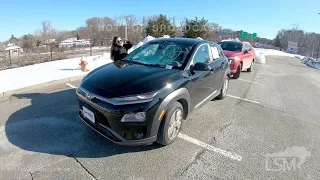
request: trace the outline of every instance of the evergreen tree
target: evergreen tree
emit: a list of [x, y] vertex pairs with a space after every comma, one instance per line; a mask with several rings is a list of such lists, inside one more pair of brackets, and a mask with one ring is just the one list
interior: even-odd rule
[[158, 18], [156, 19], [149, 19], [146, 26], [145, 31], [147, 35], [150, 35], [157, 38], [165, 35], [174, 36], [175, 32], [174, 29], [175, 29], [172, 23], [167, 19], [165, 15], [160, 14]]
[[19, 38], [17, 38], [13, 35], [12, 34], [9, 40], [10, 43], [13, 43], [17, 45], [19, 40], [17, 39]]
[[184, 33], [185, 37], [190, 38], [194, 38], [201, 37], [203, 39], [207, 39], [208, 37], [208, 21], [203, 18], [200, 21], [197, 17], [193, 20], [186, 19], [186, 21], [184, 27]]
[[281, 42], [279, 36], [277, 35], [275, 39], [275, 46], [280, 48], [281, 49], [282, 49], [281, 44]]

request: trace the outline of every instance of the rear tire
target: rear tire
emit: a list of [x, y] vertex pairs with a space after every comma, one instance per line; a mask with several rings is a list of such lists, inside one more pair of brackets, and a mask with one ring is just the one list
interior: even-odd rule
[[164, 117], [163, 118], [158, 131], [157, 140], [156, 142], [162, 145], [168, 145], [175, 141], [181, 129], [182, 124], [183, 120], [183, 107], [180, 102], [175, 102], [171, 104], [170, 104], [166, 113]]
[[247, 72], [252, 72], [254, 63], [254, 61], [252, 61], [250, 68], [247, 69]]
[[228, 90], [229, 86], [229, 78], [227, 75], [224, 79], [223, 85], [220, 93], [218, 97], [216, 97], [220, 100], [224, 99], [227, 95]]
[[237, 70], [233, 77], [234, 79], [238, 79], [240, 76], [241, 71], [242, 67], [242, 66], [241, 62], [238, 66]]

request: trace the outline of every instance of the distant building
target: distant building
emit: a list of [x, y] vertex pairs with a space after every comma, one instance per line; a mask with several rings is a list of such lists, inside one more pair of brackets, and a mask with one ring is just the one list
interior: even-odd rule
[[7, 47], [5, 49], [6, 54], [13, 56], [16, 56], [23, 53], [23, 49], [21, 47], [17, 46], [13, 43], [10, 43], [10, 41], [7, 45]]
[[78, 41], [77, 37], [71, 37], [73, 38], [69, 38], [65, 40], [60, 43], [59, 44], [59, 48], [63, 48], [64, 47], [68, 48], [76, 46], [81, 46], [90, 45], [90, 40], [80, 39]]

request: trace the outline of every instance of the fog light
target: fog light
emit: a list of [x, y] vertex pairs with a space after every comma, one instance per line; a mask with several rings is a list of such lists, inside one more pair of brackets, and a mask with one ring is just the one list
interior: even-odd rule
[[146, 113], [144, 112], [140, 112], [136, 113], [126, 114], [122, 117], [121, 122], [144, 122], [146, 119]]

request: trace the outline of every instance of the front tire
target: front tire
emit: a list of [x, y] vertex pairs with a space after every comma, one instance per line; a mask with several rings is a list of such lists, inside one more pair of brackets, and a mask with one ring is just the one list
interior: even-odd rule
[[222, 99], [224, 99], [227, 95], [228, 90], [229, 86], [229, 76], [226, 76], [224, 79], [223, 85], [220, 93], [218, 97], [217, 98], [221, 100]]
[[180, 102], [175, 102], [171, 104], [170, 104], [168, 109], [164, 117], [163, 118], [158, 131], [157, 139], [157, 143], [161, 144], [162, 145], [168, 145], [175, 141], [181, 129], [181, 127], [183, 119], [183, 107]]
[[240, 76], [240, 75], [242, 68], [242, 66], [241, 62], [238, 66], [237, 70], [233, 77], [234, 79], [238, 79]]

